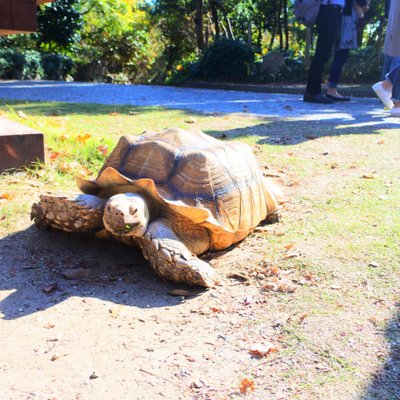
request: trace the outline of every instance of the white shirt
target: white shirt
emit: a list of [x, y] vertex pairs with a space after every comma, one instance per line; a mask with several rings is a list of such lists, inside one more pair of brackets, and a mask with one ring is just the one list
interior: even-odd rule
[[324, 5], [337, 5], [341, 7], [343, 9], [345, 5], [345, 0], [322, 0], [321, 4]]

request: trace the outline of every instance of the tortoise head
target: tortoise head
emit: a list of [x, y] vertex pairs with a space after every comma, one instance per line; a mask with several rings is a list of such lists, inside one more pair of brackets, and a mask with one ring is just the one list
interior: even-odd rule
[[139, 237], [143, 236], [147, 228], [150, 216], [148, 205], [144, 197], [138, 194], [130, 193], [123, 194], [118, 194], [111, 197], [106, 204], [103, 217], [105, 228], [113, 234], [120, 236], [130, 236]]

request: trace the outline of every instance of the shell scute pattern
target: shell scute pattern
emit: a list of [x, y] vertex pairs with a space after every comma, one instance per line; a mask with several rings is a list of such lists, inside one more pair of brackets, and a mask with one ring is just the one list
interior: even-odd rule
[[[190, 217], [194, 209], [203, 208], [209, 210], [213, 218], [204, 223], [215, 236], [215, 242], [221, 240], [221, 246], [230, 241], [234, 242], [246, 236], [271, 210], [267, 210], [271, 197], [266, 187], [256, 159], [250, 147], [240, 142], [221, 141], [209, 136], [198, 130], [185, 131], [180, 129], [171, 128], [158, 133], [145, 134], [139, 137], [122, 137], [104, 165], [99, 175], [110, 166], [130, 180], [132, 185], [139, 185], [143, 179], [151, 179], [154, 183], [160, 201], [170, 204], [183, 204], [187, 206], [184, 217]], [[174, 208], [175, 212], [180, 212], [178, 208]], [[273, 200], [273, 207], [277, 207]]]

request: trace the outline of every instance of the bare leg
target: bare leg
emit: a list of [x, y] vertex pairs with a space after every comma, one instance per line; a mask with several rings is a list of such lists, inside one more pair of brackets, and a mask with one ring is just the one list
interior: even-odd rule
[[179, 283], [184, 283], [190, 285], [198, 285], [208, 287], [213, 287], [217, 282], [217, 275], [209, 264], [201, 260], [186, 247], [175, 233], [170, 225], [170, 222], [166, 219], [158, 219], [149, 225], [144, 237], [140, 239], [140, 244], [144, 255], [154, 270], [164, 279], [170, 280]]
[[104, 228], [102, 218], [106, 200], [90, 195], [79, 194], [74, 196], [57, 194], [40, 195], [40, 202], [32, 204], [31, 217], [37, 227], [50, 227], [70, 232], [93, 232]]

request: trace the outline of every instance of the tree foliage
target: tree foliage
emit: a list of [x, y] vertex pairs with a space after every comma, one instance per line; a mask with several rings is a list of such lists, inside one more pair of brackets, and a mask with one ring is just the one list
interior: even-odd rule
[[80, 39], [79, 31], [82, 27], [82, 19], [77, 1], [78, 0], [57, 0], [43, 7], [39, 8], [38, 15], [38, 39], [39, 43], [49, 45], [53, 47], [58, 47], [65, 48], [76, 42]]
[[[118, 82], [158, 82], [173, 81], [174, 74], [190, 66], [192, 71], [199, 67], [213, 44], [229, 38], [233, 52], [238, 41], [252, 49], [256, 56], [256, 61], [260, 61], [267, 52], [280, 51], [286, 59], [287, 70], [281, 76], [289, 80], [300, 76], [300, 69], [304, 69], [304, 53], [309, 54], [305, 43], [310, 43], [306, 29], [296, 22], [293, 15], [293, 0], [58, 0], [39, 7], [38, 20], [38, 34], [0, 37], [0, 46], [21, 52], [33, 49], [42, 53], [55, 53], [60, 56], [69, 56], [74, 60], [75, 78], [87, 80], [97, 79]], [[382, 45], [385, 31], [384, 1], [372, 0], [370, 9], [358, 26], [359, 40], [378, 54]], [[311, 32], [311, 54], [315, 35]], [[219, 61], [230, 60], [228, 56]], [[190, 72], [181, 76], [191, 76]]]

